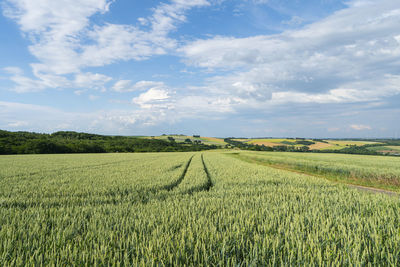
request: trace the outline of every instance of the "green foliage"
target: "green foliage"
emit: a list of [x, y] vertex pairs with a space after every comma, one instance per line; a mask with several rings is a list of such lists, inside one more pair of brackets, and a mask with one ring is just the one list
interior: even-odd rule
[[[250, 163], [217, 152], [185, 153], [34, 155], [0, 156], [0, 266], [84, 266], [88, 265], [117, 266], [262, 266], [270, 265], [294, 266], [398, 266], [400, 262], [400, 238], [399, 231], [400, 209], [397, 198], [384, 195], [366, 193], [320, 179]], [[391, 166], [389, 160], [398, 158], [380, 157], [381, 165], [375, 165], [376, 172], [384, 172], [384, 166]], [[330, 157], [330, 154], [292, 154], [299, 155]], [[367, 156], [355, 156], [370, 162], [375, 161]], [[347, 162], [349, 155], [339, 155]]]
[[184, 151], [198, 151], [218, 148], [214, 145], [209, 146], [198, 142], [194, 145], [190, 144], [181, 144], [174, 142], [173, 138], [169, 137], [170, 141], [155, 139], [148, 139], [124, 136], [108, 136], [92, 134], [63, 131], [50, 134], [43, 134], [23, 132], [9, 132], [0, 130], [0, 154], [44, 154], [67, 153], [91, 153], [126, 152], [161, 152]]
[[325, 140], [321, 139], [313, 139], [314, 142], [316, 142], [329, 143]]
[[351, 145], [347, 147], [339, 149], [329, 150], [321, 150], [317, 152], [324, 153], [336, 153], [351, 154], [370, 155], [377, 155], [381, 154], [376, 152], [376, 151], [369, 150], [368, 147], [375, 146], [377, 146], [374, 144], [372, 145], [365, 145], [361, 146]]
[[287, 145], [295, 145], [296, 143], [297, 142], [286, 141], [282, 141], [279, 143]]
[[298, 140], [294, 143], [303, 145], [308, 146], [316, 143], [312, 141], [302, 140]]

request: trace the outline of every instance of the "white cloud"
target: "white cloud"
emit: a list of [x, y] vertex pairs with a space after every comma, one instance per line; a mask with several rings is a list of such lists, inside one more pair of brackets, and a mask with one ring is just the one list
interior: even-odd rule
[[80, 38], [79, 34], [89, 25], [89, 17], [99, 12], [103, 13], [108, 11], [110, 1], [104, 0], [83, 0], [78, 4], [72, 1], [64, 0], [59, 1], [41, 0], [36, 1], [22, 0], [7, 0], [4, 14], [13, 19], [18, 23], [22, 31], [28, 35], [33, 44], [29, 48], [30, 52], [41, 62], [32, 65], [35, 72], [51, 72], [58, 75], [79, 71], [77, 64], [80, 60], [76, 50], [79, 46]]
[[133, 84], [131, 80], [119, 80], [113, 85], [112, 89], [117, 92], [131, 92], [136, 91], [149, 89], [152, 88], [163, 87], [166, 85], [162, 82], [150, 81], [140, 81]]
[[8, 123], [7, 127], [8, 126], [14, 128], [25, 127], [29, 125], [29, 123], [25, 121], [16, 121]]
[[15, 75], [21, 75], [23, 74], [23, 70], [17, 67], [7, 67], [3, 68], [3, 72], [4, 71], [7, 73]]
[[[136, 26], [116, 24], [94, 25], [90, 21], [90, 17], [98, 13], [108, 12], [111, 1], [107, 0], [85, 0], [77, 2], [65, 0], [58, 1], [44, 0], [33, 1], [23, 0], [5, 0], [4, 15], [15, 20], [32, 43], [28, 49], [40, 62], [31, 64], [32, 70], [37, 80], [24, 77], [19, 73], [14, 73], [13, 81], [17, 83], [16, 90], [20, 92], [42, 90], [46, 88], [62, 87], [75, 82], [74, 86], [101, 88], [108, 78], [101, 74], [82, 74], [85, 67], [103, 66], [117, 61], [136, 60], [142, 60], [154, 55], [165, 54], [176, 47], [176, 41], [168, 37], [169, 33], [176, 29], [177, 25], [186, 20], [185, 12], [192, 8], [210, 5], [206, 0], [198, 0], [186, 1], [174, 0], [167, 4], [161, 4], [153, 9], [153, 15], [147, 18], [140, 18], [141, 22], [147, 21], [151, 30], [143, 30]], [[66, 81], [65, 75], [73, 73], [77, 74], [76, 81]], [[33, 90], [28, 88], [38, 88]]]
[[32, 92], [36, 92], [44, 90], [46, 87], [46, 83], [48, 83], [48, 81], [44, 80], [39, 80], [30, 78], [25, 76], [23, 70], [17, 67], [5, 67], [7, 68], [3, 68], [3, 70], [11, 75], [7, 78], [15, 83], [13, 90], [14, 91], [20, 93]]
[[98, 89], [105, 90], [105, 84], [110, 81], [112, 80], [112, 78], [108, 76], [101, 74], [97, 73], [93, 73], [87, 72], [89, 73], [78, 73], [75, 77], [74, 85], [77, 87], [82, 88], [93, 88]]
[[132, 99], [132, 102], [139, 105], [140, 107], [145, 108], [151, 108], [157, 105], [165, 103], [165, 99], [166, 100], [170, 98], [168, 91], [164, 89], [163, 89], [152, 88], [147, 91]]
[[371, 80], [345, 83], [342, 87], [330, 90], [324, 93], [313, 93], [290, 91], [276, 92], [272, 93], [272, 97], [271, 102], [275, 104], [281, 104], [290, 102], [301, 103], [350, 103], [374, 101], [378, 101], [382, 98], [400, 94], [400, 76], [390, 75], [385, 75], [377, 80]]
[[74, 80], [70, 80], [63, 76], [50, 74], [39, 73], [36, 75], [37, 79], [27, 77], [24, 73], [22, 69], [15, 67], [8, 67], [2, 69], [11, 75], [7, 78], [12, 81], [13, 81], [15, 85], [12, 90], [18, 93], [38, 92], [50, 88], [56, 89], [63, 88], [83, 88], [84, 90], [75, 90], [78, 95], [85, 90], [90, 89], [96, 89], [104, 91], [106, 83], [112, 80], [112, 78], [102, 74], [95, 73], [77, 73]]
[[69, 130], [91, 132], [110, 134], [132, 134], [132, 125], [136, 128], [153, 125], [160, 122], [167, 121], [169, 117], [165, 112], [157, 110], [108, 110], [110, 111], [99, 110], [81, 113], [80, 112], [66, 111], [46, 106], [0, 101], [0, 129], [20, 130], [22, 126], [24, 130], [40, 132], [52, 132], [62, 130]]
[[350, 125], [351, 128], [358, 131], [367, 130], [372, 130], [372, 127], [368, 125], [364, 125], [358, 124], [360, 125], [354, 124]]
[[64, 0], [55, 1], [43, 0], [30, 1], [28, 0], [7, 0], [5, 3], [4, 14], [16, 20], [23, 31], [37, 33], [52, 31], [56, 32], [57, 30], [61, 31], [58, 36], [63, 36], [73, 34], [80, 30], [88, 24], [88, 17], [98, 12], [107, 12], [111, 1], [103, 0], [82, 0], [78, 4], [72, 1]]
[[154, 9], [153, 15], [148, 18], [138, 18], [139, 24], [150, 25], [150, 31], [145, 31], [135, 26], [127, 25], [107, 24], [104, 26], [95, 26], [93, 31], [88, 33], [88, 37], [94, 41], [94, 45], [82, 45], [82, 51], [83, 66], [101, 66], [112, 63], [119, 60], [142, 60], [154, 55], [161, 55], [173, 50], [177, 45], [176, 41], [167, 36], [171, 31], [175, 30], [178, 24], [186, 21], [185, 12], [191, 8], [210, 5], [206, 0], [179, 1], [175, 0], [168, 4], [161, 4]]
[[398, 40], [400, 19], [400, 5], [397, 1], [386, 0], [378, 2], [365, 1], [349, 4], [348, 8], [341, 10], [322, 20], [297, 30], [286, 31], [280, 34], [239, 38], [218, 36], [204, 40], [197, 40], [178, 48], [186, 64], [212, 71], [227, 71], [227, 74], [209, 79], [209, 86], [218, 87], [221, 92], [230, 93], [243, 99], [252, 99], [267, 104], [269, 99], [276, 103], [298, 102], [303, 103], [342, 103], [368, 101], [375, 101], [383, 97], [399, 94], [398, 70], [400, 66], [400, 44]]

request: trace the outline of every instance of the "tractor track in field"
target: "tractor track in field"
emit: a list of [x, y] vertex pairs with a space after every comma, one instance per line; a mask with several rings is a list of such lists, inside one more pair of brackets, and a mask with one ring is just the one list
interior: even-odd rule
[[[195, 155], [192, 155], [186, 163], [184, 168], [181, 174], [177, 180], [169, 184], [156, 188], [144, 188], [141, 190], [125, 190], [122, 192], [108, 192], [102, 195], [110, 197], [109, 199], [103, 200], [97, 200], [77, 199], [66, 203], [63, 198], [52, 199], [48, 199], [48, 202], [44, 203], [40, 201], [20, 202], [21, 201], [10, 200], [0, 201], [0, 208], [16, 208], [24, 210], [31, 208], [57, 208], [66, 206], [70, 207], [83, 206], [112, 205], [118, 205], [122, 203], [140, 203], [145, 204], [152, 200], [157, 200], [162, 201], [167, 199], [169, 195], [165, 191], [171, 191], [181, 184], [185, 177], [192, 161]], [[186, 192], [182, 192], [181, 194], [191, 194], [195, 192], [208, 191], [213, 185], [210, 175], [202, 157], [203, 167], [207, 176], [207, 180], [205, 184], [191, 189]], [[183, 163], [172, 168], [173, 170], [182, 167]], [[132, 200], [128, 196], [132, 194], [135, 196]], [[75, 197], [84, 197], [79, 195], [75, 195]], [[101, 164], [101, 166], [107, 165], [109, 164]], [[96, 165], [91, 165], [92, 167]]]
[[186, 175], [188, 169], [194, 156], [195, 155], [192, 155], [186, 164], [184, 169], [182, 173], [178, 179], [172, 183], [164, 186], [160, 189], [165, 190], [171, 191], [172, 190], [180, 184], [183, 180]]
[[235, 156], [235, 158], [236, 158], [243, 161], [260, 165], [270, 167], [276, 169], [288, 171], [294, 173], [300, 174], [312, 177], [322, 178], [327, 180], [336, 184], [342, 184], [346, 185], [351, 188], [357, 189], [361, 191], [373, 193], [378, 193], [387, 195], [392, 196], [400, 196], [400, 194], [396, 192], [384, 189], [377, 188], [348, 183], [344, 182], [332, 182], [334, 181], [328, 179], [322, 175], [318, 175], [300, 170], [293, 169], [286, 167], [282, 165], [275, 164], [271, 164], [260, 162], [254, 159], [249, 159], [247, 160], [239, 156]]
[[203, 166], [204, 171], [205, 171], [207, 178], [207, 183], [205, 185], [205, 190], [209, 191], [214, 185], [213, 180], [212, 182], [211, 176], [205, 163], [203, 156], [203, 154], [201, 154], [201, 158]]
[[213, 181], [210, 174], [204, 161], [203, 154], [201, 154], [201, 159], [203, 167], [204, 172], [205, 172], [207, 179], [207, 180], [204, 184], [191, 188], [185, 192], [188, 194], [192, 194], [198, 192], [205, 191], [209, 191], [214, 185]]

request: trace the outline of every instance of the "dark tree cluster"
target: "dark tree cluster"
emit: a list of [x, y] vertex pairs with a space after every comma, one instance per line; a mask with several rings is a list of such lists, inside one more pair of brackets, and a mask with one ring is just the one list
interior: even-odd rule
[[0, 130], [0, 154], [42, 154], [65, 153], [97, 153], [120, 152], [162, 152], [185, 151], [196, 151], [214, 149], [218, 148], [214, 145], [207, 145], [199, 143], [186, 144], [157, 139], [148, 139], [136, 137], [120, 136], [109, 136], [75, 132], [69, 131], [63, 131], [50, 134], [46, 134], [27, 132], [12, 132]]

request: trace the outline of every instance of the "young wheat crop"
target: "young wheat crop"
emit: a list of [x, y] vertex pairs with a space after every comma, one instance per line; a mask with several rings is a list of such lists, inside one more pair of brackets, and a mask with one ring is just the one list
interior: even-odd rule
[[218, 152], [192, 152], [188, 153], [170, 153], [28, 156], [1, 156], [0, 161], [0, 265], [122, 265], [145, 266], [254, 265], [390, 265], [395, 266], [400, 264], [400, 207], [398, 197], [362, 192], [318, 178], [290, 172], [252, 163]]

